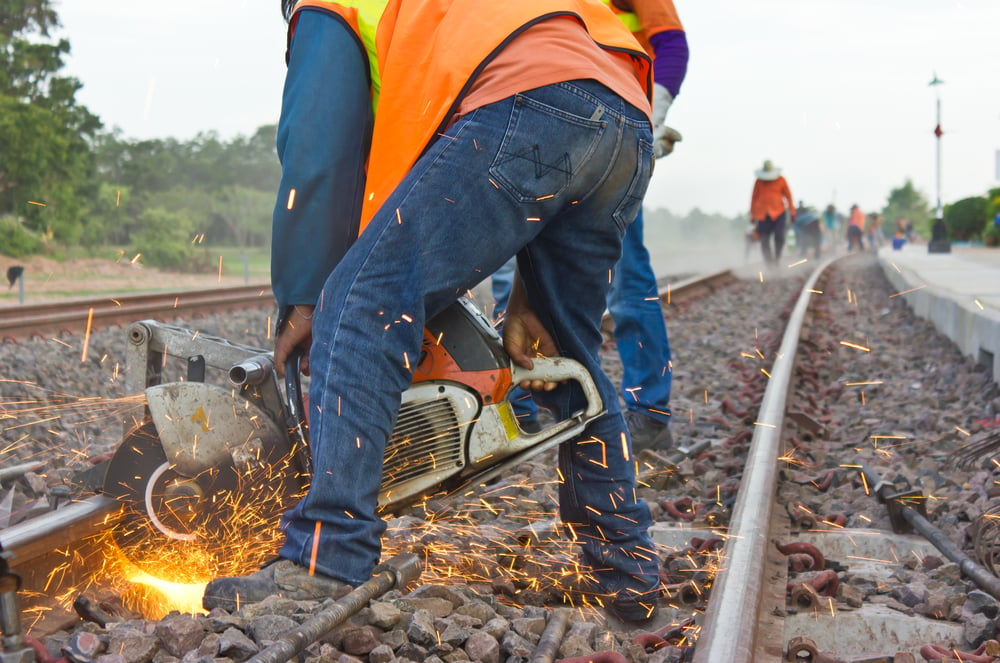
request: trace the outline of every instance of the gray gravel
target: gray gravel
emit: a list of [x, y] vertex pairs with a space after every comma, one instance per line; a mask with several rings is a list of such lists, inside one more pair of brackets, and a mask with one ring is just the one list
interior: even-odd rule
[[[823, 308], [806, 343], [805, 375], [790, 406], [823, 425], [823, 436], [793, 422], [786, 425], [787, 444], [801, 448], [779, 493], [784, 507], [794, 511], [799, 503], [818, 514], [844, 513], [849, 527], [890, 527], [883, 508], [863, 492], [858, 476], [839, 466], [861, 455], [889, 478], [935, 494], [928, 512], [957, 545], [971, 551], [971, 529], [994, 498], [997, 470], [988, 451], [960, 468], [951, 453], [1000, 429], [1000, 393], [985, 371], [970, 362], [891, 293], [871, 255], [849, 258], [823, 284]], [[558, 568], [572, 564], [574, 555], [557, 528], [543, 528], [557, 513], [551, 456], [542, 456], [475, 496], [438, 497], [390, 521], [389, 553], [416, 546], [433, 551], [417, 590], [390, 593], [307, 650], [306, 661], [523, 661], [529, 658], [561, 593]], [[641, 457], [641, 492], [659, 523], [724, 526], [738, 484], [742, 458], [784, 324], [809, 267], [802, 266], [760, 279], [755, 273], [711, 298], [666, 307], [674, 361], [673, 436], [678, 444], [706, 443], [708, 448], [690, 459]], [[124, 330], [105, 330], [92, 334], [84, 358], [81, 337], [0, 344], [0, 417], [4, 421], [2, 468], [37, 462], [44, 465], [0, 480], [0, 527], [48, 509], [53, 497], [94, 459], [114, 449], [120, 439]], [[158, 663], [246, 660], [280, 634], [322, 608], [324, 604], [274, 599], [234, 614], [173, 614], [149, 620], [132, 615], [104, 627], [91, 623], [49, 637], [48, 650], [81, 663]], [[842, 571], [840, 602], [878, 599], [902, 610], [966, 622], [969, 648], [991, 637], [997, 602], [977, 591], [948, 564], [901, 567], [892, 586], [870, 586]], [[614, 647], [630, 661], [678, 661], [689, 641], [648, 651], [608, 624], [599, 610], [578, 607], [557, 658], [585, 656]], [[678, 624], [702, 607], [711, 579], [699, 566], [695, 540], [690, 547], [660, 550], [661, 564]], [[249, 345], [267, 347], [266, 310], [171, 322]], [[530, 552], [522, 549], [515, 534], [530, 526], [549, 533]], [[609, 341], [604, 366], [613, 377], [621, 374], [616, 352]], [[885, 453], [873, 440], [906, 440]], [[832, 471], [830, 486], [822, 492], [815, 488]]]

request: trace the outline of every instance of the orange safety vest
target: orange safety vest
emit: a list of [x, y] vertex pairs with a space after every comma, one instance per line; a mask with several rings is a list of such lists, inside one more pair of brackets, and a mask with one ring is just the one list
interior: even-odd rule
[[479, 72], [513, 38], [539, 21], [560, 16], [576, 17], [603, 49], [631, 54], [638, 80], [649, 97], [652, 87], [652, 62], [627, 29], [599, 0], [506, 0], [486, 5], [470, 0], [301, 0], [295, 7], [289, 26], [289, 44], [300, 12], [306, 8], [324, 10], [344, 21], [358, 37], [371, 64], [372, 100], [376, 111], [361, 219], [362, 230], [438, 133], [442, 132]]

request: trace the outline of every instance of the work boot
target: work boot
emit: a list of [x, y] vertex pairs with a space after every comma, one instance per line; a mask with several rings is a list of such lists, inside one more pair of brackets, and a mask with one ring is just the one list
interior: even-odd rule
[[668, 424], [635, 410], [627, 410], [624, 415], [631, 436], [633, 456], [637, 456], [641, 451], [648, 449], [661, 452], [670, 449], [673, 445], [672, 437]]
[[275, 595], [295, 600], [317, 600], [329, 598], [339, 598], [351, 591], [352, 587], [346, 583], [318, 573], [310, 574], [308, 569], [288, 559], [279, 558], [275, 561], [267, 564], [259, 570], [246, 576], [217, 578], [207, 584], [203, 598], [203, 607], [207, 610], [219, 608], [232, 612], [245, 605], [256, 603]]

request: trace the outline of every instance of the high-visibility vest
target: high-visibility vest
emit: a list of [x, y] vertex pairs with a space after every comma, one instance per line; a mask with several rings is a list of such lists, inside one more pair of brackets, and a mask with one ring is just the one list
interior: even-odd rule
[[661, 6], [651, 7], [646, 10], [651, 12], [651, 16], [646, 16], [653, 21], [653, 26], [644, 26], [637, 13], [621, 8], [619, 4], [631, 7], [631, 3], [626, 0], [617, 3], [613, 0], [602, 0], [633, 34], [649, 55], [653, 58], [653, 49], [649, 39], [657, 33], [669, 30], [684, 30], [672, 0], [665, 0]]
[[638, 15], [633, 12], [623, 10], [614, 5], [612, 0], [602, 0], [618, 17], [633, 34], [642, 32], [642, 25]]
[[539, 21], [562, 16], [577, 18], [601, 48], [630, 55], [638, 81], [649, 97], [652, 87], [652, 61], [628, 30], [598, 0], [506, 0], [490, 4], [469, 0], [302, 0], [295, 6], [289, 25], [289, 44], [300, 12], [306, 8], [325, 11], [344, 22], [356, 36], [370, 63], [372, 101], [376, 111], [361, 220], [362, 230], [438, 133], [442, 132], [479, 72], [510, 41]]

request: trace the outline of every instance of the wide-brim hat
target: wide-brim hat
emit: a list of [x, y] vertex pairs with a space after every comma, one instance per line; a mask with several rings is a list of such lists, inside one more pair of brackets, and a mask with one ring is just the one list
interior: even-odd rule
[[757, 170], [755, 174], [758, 179], [766, 181], [772, 181], [781, 176], [781, 170], [775, 167], [771, 160], [765, 160], [761, 169]]

